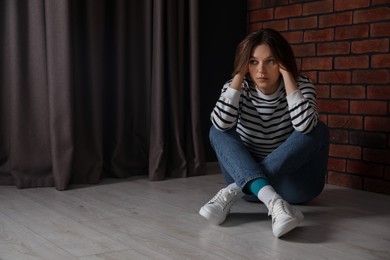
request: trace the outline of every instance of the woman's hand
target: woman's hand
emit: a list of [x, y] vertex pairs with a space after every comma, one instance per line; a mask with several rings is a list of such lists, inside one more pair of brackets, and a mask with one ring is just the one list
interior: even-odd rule
[[290, 74], [284, 67], [282, 64], [279, 64], [279, 71], [282, 75], [284, 79], [289, 75], [287, 74]]
[[248, 72], [248, 68], [249, 67], [245, 66], [235, 75], [234, 76], [231, 85], [231, 87], [237, 90], [241, 90], [241, 87], [245, 76]]
[[279, 64], [279, 71], [281, 74], [283, 78], [285, 84], [286, 94], [288, 95], [298, 89], [296, 81], [292, 74], [288, 71], [286, 70], [282, 64]]

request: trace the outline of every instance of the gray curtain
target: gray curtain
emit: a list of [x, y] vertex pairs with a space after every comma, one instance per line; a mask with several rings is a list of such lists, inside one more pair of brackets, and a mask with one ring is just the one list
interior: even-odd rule
[[148, 175], [149, 180], [162, 180], [168, 178], [202, 175], [205, 163], [202, 140], [199, 111], [198, 52], [198, 2], [193, 0], [145, 0], [141, 1], [115, 0], [2, 0], [0, 4], [0, 184], [15, 185], [19, 188], [53, 186], [59, 190], [67, 189], [71, 184], [93, 184], [105, 177], [123, 178], [138, 175]]

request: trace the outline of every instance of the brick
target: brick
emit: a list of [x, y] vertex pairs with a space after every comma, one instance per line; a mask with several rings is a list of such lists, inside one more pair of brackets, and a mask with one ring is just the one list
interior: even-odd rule
[[351, 52], [354, 53], [363, 53], [382, 52], [388, 52], [389, 50], [389, 39], [373, 39], [373, 40], [353, 41], [351, 47]]
[[370, 84], [386, 84], [390, 83], [390, 71], [388, 70], [356, 70], [352, 72], [352, 83], [357, 84], [367, 83]]
[[282, 31], [287, 31], [288, 29], [288, 21], [286, 18], [285, 20], [281, 20], [271, 21], [264, 22], [264, 28], [271, 28], [281, 32]]
[[269, 20], [273, 19], [273, 8], [269, 8], [267, 9], [263, 9], [252, 11], [249, 12], [249, 21], [253, 22], [256, 21], [262, 21]]
[[345, 172], [346, 168], [346, 160], [342, 159], [338, 159], [330, 157], [329, 159], [328, 157], [328, 170], [331, 170], [341, 172]]
[[390, 22], [386, 22], [382, 23], [374, 23], [370, 25], [370, 36], [373, 37], [383, 37], [390, 36]]
[[351, 72], [347, 71], [333, 71], [325, 72], [327, 71], [322, 71], [320, 72], [319, 73], [319, 83], [324, 84], [346, 84], [351, 83]]
[[335, 60], [335, 69], [345, 69], [364, 68], [368, 68], [369, 66], [369, 57], [366, 55], [362, 55], [364, 56], [350, 56], [336, 57]]
[[390, 195], [390, 182], [388, 181], [371, 178], [364, 178], [363, 186], [363, 190], [373, 192]]
[[367, 89], [367, 97], [370, 99], [390, 99], [390, 85], [386, 86], [368, 86]]
[[262, 1], [256, 0], [248, 0], [247, 3], [247, 9], [250, 10], [258, 9], [262, 7]]
[[390, 166], [386, 166], [384, 177], [385, 180], [390, 180]]
[[390, 164], [390, 150], [388, 149], [384, 149], [368, 148], [364, 148], [363, 151], [363, 159], [366, 161]]
[[325, 0], [327, 1], [322, 1], [307, 3], [303, 4], [303, 15], [309, 15], [318, 14], [331, 13], [333, 10], [333, 0]]
[[331, 57], [322, 57], [320, 58], [304, 58], [302, 64], [302, 69], [305, 70], [331, 70], [332, 68], [333, 58]]
[[371, 66], [374, 68], [390, 68], [390, 54], [376, 54], [371, 56]]
[[325, 123], [326, 125], [327, 123], [328, 119], [327, 121], [327, 115], [325, 114], [321, 114], [320, 112], [319, 119], [320, 121]]
[[340, 144], [332, 144], [331, 142], [329, 149], [329, 156], [341, 158], [354, 159], [361, 159], [361, 155], [362, 151], [361, 147], [357, 146]]
[[318, 79], [317, 72], [315, 71], [306, 71], [308, 72], [304, 72], [304, 76], [305, 74], [308, 78], [309, 77], [313, 84], [314, 84], [318, 83]]
[[341, 11], [351, 9], [358, 9], [362, 8], [367, 7], [370, 5], [370, 0], [352, 0], [354, 1], [348, 0], [335, 0], [335, 11]]
[[[389, 103], [389, 109], [388, 110], [390, 114], [390, 101]], [[389, 148], [390, 146], [390, 137], [389, 139]]]
[[363, 24], [365, 25], [360, 25], [348, 26], [340, 27], [336, 28], [335, 35], [335, 39], [338, 40], [352, 39], [359, 38], [364, 38], [368, 37], [369, 33], [369, 25], [367, 24]]
[[319, 23], [318, 21], [319, 27], [319, 28], [330, 27], [345, 25], [352, 24], [352, 16], [353, 18], [352, 12], [344, 12], [342, 13], [331, 14], [325, 15], [321, 15], [319, 18]]
[[350, 110], [351, 114], [357, 114], [382, 115], [386, 115], [387, 113], [387, 102], [381, 101], [350, 101]]
[[348, 101], [344, 101], [328, 100], [319, 100], [317, 101], [318, 105], [318, 108], [320, 112], [335, 113], [347, 113], [348, 111]]
[[320, 43], [318, 44], [317, 55], [319, 56], [328, 55], [332, 55], [349, 54], [350, 52], [350, 43], [346, 41], [342, 42], [338, 42]]
[[376, 8], [367, 10], [358, 10], [354, 11], [353, 18], [353, 23], [362, 23], [379, 21], [384, 20], [389, 20], [390, 18], [390, 7], [378, 7], [380, 8]]
[[294, 30], [305, 29], [316, 28], [317, 26], [317, 16], [310, 16], [308, 17], [300, 18], [296, 18], [290, 19], [289, 28], [289, 29]]
[[382, 164], [379, 164], [367, 162], [362, 161], [348, 160], [347, 165], [347, 172], [350, 173], [374, 177], [382, 177], [384, 168]]
[[386, 145], [387, 136], [386, 134], [373, 132], [360, 132], [351, 131], [350, 134], [349, 140], [350, 144], [359, 145], [359, 146], [375, 148], [385, 148], [387, 144]]
[[[390, 135], [388, 138], [388, 146], [390, 149]], [[389, 104], [389, 110], [390, 108], [390, 102]]]
[[362, 189], [363, 181], [362, 177], [353, 175], [343, 174], [335, 172], [328, 172], [328, 183], [334, 185], [346, 187], [356, 189]]
[[363, 127], [363, 118], [360, 116], [339, 115], [338, 115], [328, 115], [328, 126], [330, 127], [337, 128], [341, 128], [352, 129], [361, 130]]
[[385, 117], [381, 117], [367, 116], [364, 121], [364, 129], [370, 131], [389, 132], [390, 132], [390, 118]]
[[249, 33], [252, 32], [254, 32], [263, 28], [263, 23], [259, 22], [254, 22], [256, 23], [251, 23], [247, 24], [247, 29]]
[[276, 19], [294, 17], [303, 15], [302, 14], [302, 8], [301, 4], [294, 4], [296, 5], [292, 5], [277, 7], [275, 9], [275, 17]]
[[331, 88], [331, 97], [334, 98], [356, 99], [362, 99], [366, 97], [365, 91], [366, 91], [365, 87], [363, 86], [343, 85], [333, 85]]
[[372, 6], [375, 5], [390, 4], [390, 0], [372, 0]]
[[287, 41], [291, 44], [298, 43], [302, 43], [303, 41], [303, 32], [301, 31], [295, 31], [291, 32], [283, 32], [281, 33]]
[[298, 70], [301, 70], [302, 68], [302, 59], [297, 59], [296, 57], [296, 62]]
[[348, 131], [344, 130], [330, 129], [330, 141], [333, 143], [345, 144], [349, 143], [349, 135]]
[[316, 88], [316, 93], [318, 98], [329, 98], [330, 89], [329, 85], [317, 85], [315, 86]]
[[298, 57], [315, 56], [316, 51], [315, 46], [315, 44], [301, 44], [297, 45], [293, 45], [291, 46], [293, 50], [295, 56]]
[[304, 34], [304, 42], [316, 42], [331, 41], [333, 40], [334, 30], [332, 27], [331, 29], [313, 30], [305, 31]]
[[287, 0], [263, 0], [263, 6], [266, 7], [276, 6], [285, 5], [289, 3], [289, 1]]

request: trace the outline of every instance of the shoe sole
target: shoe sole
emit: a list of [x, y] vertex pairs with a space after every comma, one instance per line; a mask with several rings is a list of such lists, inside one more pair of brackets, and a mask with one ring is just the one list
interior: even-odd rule
[[292, 230], [299, 225], [300, 221], [298, 217], [294, 219], [292, 219], [289, 221], [284, 223], [277, 228], [274, 228], [273, 231], [274, 235], [278, 238], [284, 235]]
[[[304, 219], [304, 215], [300, 211], [296, 211], [294, 215], [295, 215], [295, 219], [291, 219], [291, 220], [283, 224], [283, 225], [275, 230], [273, 230], [274, 235], [278, 238], [284, 235], [292, 230], [299, 225], [302, 220]], [[287, 228], [284, 229], [284, 228], [287, 224]], [[283, 227], [283, 231], [280, 229], [282, 229], [281, 227]]]
[[199, 211], [199, 214], [205, 218], [212, 223], [216, 225], [220, 225], [221, 224], [225, 221], [226, 217], [225, 218], [221, 220], [219, 217], [212, 214], [208, 211], [202, 207]]

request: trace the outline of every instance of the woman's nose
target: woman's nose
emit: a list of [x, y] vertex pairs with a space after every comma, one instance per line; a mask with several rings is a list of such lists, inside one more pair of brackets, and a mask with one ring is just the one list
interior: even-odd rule
[[257, 67], [257, 71], [259, 72], [263, 72], [264, 68], [263, 64], [264, 63], [260, 62]]

